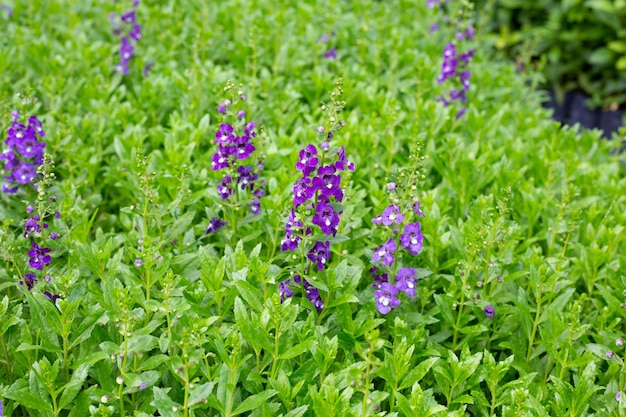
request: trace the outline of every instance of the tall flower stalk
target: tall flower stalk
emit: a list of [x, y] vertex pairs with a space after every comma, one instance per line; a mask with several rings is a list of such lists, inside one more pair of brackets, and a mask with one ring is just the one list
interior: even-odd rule
[[213, 171], [222, 171], [223, 175], [217, 187], [217, 191], [224, 207], [223, 218], [214, 217], [210, 220], [206, 230], [206, 234], [217, 232], [221, 227], [230, 224], [233, 235], [236, 239], [240, 212], [246, 210], [253, 215], [259, 215], [261, 211], [261, 198], [265, 193], [265, 180], [261, 178], [259, 173], [264, 169], [263, 160], [259, 155], [258, 149], [259, 141], [256, 129], [256, 122], [248, 120], [246, 112], [242, 108], [247, 98], [241, 89], [241, 85], [237, 86], [229, 81], [224, 90], [228, 98], [218, 105], [218, 113], [222, 116], [223, 120], [216, 132], [214, 142], [217, 148], [212, 158], [211, 164]]
[[382, 314], [386, 314], [401, 305], [400, 292], [412, 298], [415, 296], [418, 282], [417, 269], [408, 266], [404, 259], [406, 255], [417, 256], [422, 251], [424, 238], [419, 218], [424, 217], [419, 199], [415, 194], [420, 174], [419, 169], [422, 158], [417, 155], [411, 155], [411, 167], [403, 169], [399, 174], [398, 183], [393, 182], [387, 183], [387, 190], [391, 203], [382, 212], [371, 220], [382, 232], [384, 243], [374, 249], [371, 260], [374, 265], [370, 270], [373, 277], [374, 297], [377, 310]]
[[[330, 238], [336, 236], [343, 211], [342, 205], [344, 194], [341, 184], [342, 177], [341, 172], [354, 169], [354, 164], [346, 158], [345, 146], [331, 146], [335, 133], [345, 126], [345, 120], [338, 118], [346, 104], [339, 99], [343, 93], [343, 80], [338, 79], [335, 90], [331, 93], [331, 105], [321, 105], [327, 119], [326, 125], [317, 126], [316, 131], [319, 142], [318, 146], [310, 144], [300, 151], [296, 167], [302, 176], [293, 184], [293, 204], [285, 226], [285, 234], [281, 242], [281, 251], [299, 251], [300, 263], [292, 277], [279, 285], [281, 300], [292, 297], [295, 289], [299, 289], [317, 311], [321, 312], [325, 304], [321, 293], [314, 285], [315, 275], [328, 267], [331, 255], [331, 245]], [[311, 238], [315, 229], [328, 238]]]

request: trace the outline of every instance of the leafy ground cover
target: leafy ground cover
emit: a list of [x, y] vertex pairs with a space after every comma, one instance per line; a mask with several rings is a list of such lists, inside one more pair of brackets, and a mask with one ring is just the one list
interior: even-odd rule
[[82, 2], [34, 0], [9, 3], [1, 17], [0, 59], [5, 181], [1, 207], [0, 395], [5, 416], [532, 416], [624, 415], [624, 316], [626, 189], [624, 154], [616, 151], [620, 143], [601, 140], [598, 133], [558, 127], [540, 107], [540, 98], [512, 65], [495, 60], [470, 28], [471, 15], [464, 14], [460, 28], [446, 24], [439, 8], [412, 1], [299, 1], [280, 7], [272, 1], [192, 2]]

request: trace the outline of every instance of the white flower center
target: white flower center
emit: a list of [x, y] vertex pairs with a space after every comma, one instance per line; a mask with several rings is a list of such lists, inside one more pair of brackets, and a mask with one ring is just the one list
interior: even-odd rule
[[379, 296], [379, 301], [382, 305], [387, 306], [389, 306], [390, 302], [389, 298], [385, 296], [381, 296], [380, 298]]

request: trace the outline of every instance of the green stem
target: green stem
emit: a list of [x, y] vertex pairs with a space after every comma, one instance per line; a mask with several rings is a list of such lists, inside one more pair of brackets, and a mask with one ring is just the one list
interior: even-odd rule
[[540, 318], [541, 311], [542, 291], [542, 286], [540, 283], [537, 304], [536, 313], [530, 337], [527, 352], [526, 361], [527, 363], [531, 360], [532, 351]]
[[364, 394], [362, 403], [361, 416], [366, 417], [368, 416], [367, 411], [367, 407], [369, 398], [369, 392], [370, 374], [371, 358], [372, 350], [371, 346], [368, 350], [367, 359], [365, 379]]

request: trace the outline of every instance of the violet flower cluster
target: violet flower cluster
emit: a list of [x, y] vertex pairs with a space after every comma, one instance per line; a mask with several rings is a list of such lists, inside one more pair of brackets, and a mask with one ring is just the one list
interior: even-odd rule
[[[423, 235], [421, 231], [421, 225], [419, 221], [409, 222], [407, 218], [398, 205], [392, 203], [380, 214], [372, 219], [373, 224], [388, 230], [391, 236], [388, 240], [374, 250], [372, 260], [375, 265], [370, 271], [373, 276], [374, 297], [378, 311], [382, 314], [386, 314], [400, 305], [399, 293], [402, 292], [411, 298], [415, 296], [418, 281], [416, 277], [417, 269], [401, 266], [400, 253], [402, 249], [414, 257], [423, 250]], [[416, 217], [425, 217], [420, 208], [420, 202], [415, 199], [411, 211]], [[391, 192], [395, 187], [395, 183], [393, 188], [389, 188]]]
[[[231, 100], [226, 100], [218, 106], [218, 113], [227, 114], [230, 110], [236, 117], [236, 124], [222, 123], [216, 133], [214, 142], [217, 146], [217, 150], [212, 159], [212, 171], [224, 170], [224, 175], [217, 187], [218, 194], [223, 201], [240, 196], [240, 192], [246, 191], [251, 194], [252, 199], [248, 204], [249, 209], [252, 214], [261, 214], [261, 203], [260, 199], [265, 193], [265, 181], [259, 177], [259, 171], [263, 170], [262, 162], [245, 163], [252, 159], [256, 150], [255, 140], [257, 137], [256, 122], [246, 122], [246, 113], [242, 110], [236, 111]], [[218, 217], [214, 217], [207, 228], [206, 234], [213, 233], [227, 224]], [[246, 96], [240, 92], [238, 102], [246, 102]]]
[[[344, 197], [344, 191], [341, 186], [342, 172], [346, 170], [354, 171], [354, 163], [348, 160], [344, 146], [331, 149], [330, 144], [336, 130], [340, 130], [345, 124], [344, 120], [335, 121], [334, 115], [339, 113], [345, 103], [333, 101], [335, 105], [330, 109], [332, 125], [327, 129], [320, 125], [316, 130], [322, 141], [320, 147], [310, 144], [300, 151], [296, 169], [303, 175], [293, 184], [293, 205], [286, 223], [284, 236], [281, 242], [281, 252], [294, 251], [300, 247], [310, 263], [304, 267], [304, 274], [314, 267], [319, 272], [324, 270], [328, 265], [331, 253], [329, 240], [318, 240], [313, 243], [306, 243], [305, 238], [312, 234], [313, 227], [317, 226], [323, 235], [336, 237], [342, 212], [341, 204]], [[323, 309], [324, 304], [317, 289], [312, 286], [306, 279], [296, 275], [292, 282], [301, 286], [307, 298], [319, 312]], [[289, 287], [293, 280], [286, 280], [279, 285], [279, 290], [282, 300], [293, 295], [293, 291]], [[342, 93], [340, 79], [337, 90], [333, 93], [333, 100]], [[326, 110], [325, 106], [321, 109]]]
[[[120, 37], [120, 47], [119, 51], [120, 59], [119, 63], [115, 67], [116, 72], [126, 75], [129, 73], [129, 64], [135, 54], [135, 50], [137, 45], [142, 38], [142, 30], [141, 26], [137, 21], [137, 7], [139, 4], [139, 0], [133, 0], [133, 9], [119, 16], [114, 12], [109, 15], [109, 18], [114, 27], [113, 33]], [[149, 63], [143, 71], [146, 76], [152, 63]]]
[[46, 145], [41, 139], [46, 136], [41, 122], [36, 116], [29, 117], [27, 125], [19, 123], [19, 115], [17, 111], [13, 111], [12, 116], [13, 121], [7, 132], [7, 138], [5, 142], [6, 147], [0, 156], [0, 160], [4, 160], [5, 164], [4, 170], [6, 174], [4, 178], [8, 182], [2, 185], [2, 192], [12, 194], [16, 193], [20, 185], [30, 184], [34, 182], [37, 177], [37, 168], [43, 163], [44, 149]]
[[[471, 48], [463, 52], [460, 47], [464, 41], [473, 41], [475, 33], [472, 25], [463, 22], [463, 19], [457, 19], [455, 27], [455, 40], [449, 42], [444, 46], [443, 53], [443, 61], [441, 67], [441, 72], [437, 78], [437, 82], [441, 84], [445, 83], [450, 86], [448, 92], [439, 96], [438, 100], [447, 106], [457, 101], [462, 103], [455, 117], [457, 119], [463, 116], [467, 111], [465, 104], [467, 101], [467, 93], [470, 88], [470, 78], [472, 74], [468, 67], [475, 53], [475, 49]], [[431, 8], [437, 7], [441, 9], [449, 2], [442, 2], [438, 0], [428, 0], [428, 6]], [[438, 24], [432, 24], [430, 30], [432, 33], [439, 28]], [[445, 22], [449, 24], [452, 20], [446, 16]]]

